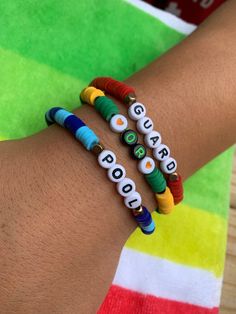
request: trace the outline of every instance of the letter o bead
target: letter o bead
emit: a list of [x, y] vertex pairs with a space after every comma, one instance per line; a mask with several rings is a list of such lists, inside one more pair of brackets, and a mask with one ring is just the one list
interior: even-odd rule
[[110, 180], [113, 182], [117, 183], [121, 181], [125, 178], [126, 174], [126, 170], [125, 169], [122, 165], [118, 164], [116, 164], [111, 168], [109, 168], [108, 173], [107, 173]]
[[149, 133], [153, 130], [154, 124], [153, 126], [153, 121], [148, 117], [146, 116], [138, 120], [136, 125], [138, 130], [140, 133], [145, 135]]
[[98, 159], [98, 161], [99, 165], [103, 168], [108, 169], [114, 166], [116, 162], [116, 157], [114, 153], [112, 151], [108, 150], [104, 150], [99, 154]]
[[120, 195], [124, 197], [128, 197], [129, 196], [134, 192], [135, 192], [136, 186], [134, 182], [134, 181], [129, 178], [124, 178], [122, 181], [117, 184], [117, 190]]
[[132, 146], [136, 144], [138, 140], [138, 136], [136, 131], [129, 129], [127, 130], [126, 130], [122, 133], [121, 138], [122, 142], [127, 145], [130, 146]]
[[117, 133], [121, 133], [126, 129], [128, 125], [128, 121], [127, 121], [126, 117], [120, 114], [117, 114], [113, 116], [110, 121], [110, 127], [113, 132]]
[[163, 172], [167, 174], [170, 174], [176, 171], [177, 167], [177, 163], [175, 159], [171, 157], [169, 157], [169, 158], [165, 160], [160, 163], [160, 167], [162, 171]]
[[136, 102], [134, 103], [130, 106], [128, 110], [128, 114], [130, 118], [131, 119], [135, 121], [136, 121], [142, 118], [146, 115], [146, 110], [145, 106], [142, 103]]
[[126, 206], [127, 207], [131, 209], [133, 209], [137, 208], [141, 205], [142, 201], [140, 194], [137, 192], [132, 193], [130, 196], [129, 196], [124, 199], [124, 202]]

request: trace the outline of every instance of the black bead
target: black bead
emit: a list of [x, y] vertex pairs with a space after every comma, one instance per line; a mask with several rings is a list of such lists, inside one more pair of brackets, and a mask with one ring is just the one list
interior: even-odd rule
[[131, 147], [131, 154], [132, 158], [136, 159], [137, 160], [142, 160], [146, 155], [146, 148], [141, 144], [137, 144]]
[[125, 130], [121, 135], [121, 139], [122, 143], [123, 143], [129, 146], [132, 146], [136, 144], [138, 140], [138, 135], [136, 131], [129, 129], [127, 130]]

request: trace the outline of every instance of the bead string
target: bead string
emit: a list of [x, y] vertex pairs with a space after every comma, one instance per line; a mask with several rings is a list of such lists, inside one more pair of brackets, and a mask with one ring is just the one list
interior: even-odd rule
[[138, 131], [144, 135], [144, 141], [147, 146], [152, 149], [154, 158], [160, 161], [160, 167], [163, 173], [167, 174], [167, 184], [170, 189], [172, 194], [174, 198], [174, 203], [177, 204], [182, 201], [183, 197], [183, 188], [182, 179], [180, 175], [176, 172], [177, 168], [177, 164], [176, 160], [172, 157], [170, 157], [170, 150], [168, 146], [161, 143], [161, 136], [159, 132], [153, 130], [154, 126], [153, 122], [150, 118], [146, 116], [146, 110], [145, 106], [141, 103], [137, 102], [134, 89], [128, 86], [122, 82], [119, 82], [111, 78], [107, 77], [98, 77], [89, 84], [103, 91], [112, 96], [129, 106], [128, 113], [130, 118], [135, 121]]
[[[99, 112], [105, 120], [109, 122], [110, 127], [112, 131], [121, 135], [122, 142], [130, 148], [131, 155], [134, 159], [138, 161], [138, 168], [155, 194], [158, 207], [157, 208], [158, 212], [165, 214], [170, 213], [174, 206], [174, 202], [172, 194], [168, 191], [169, 189], [166, 184], [166, 180], [161, 171], [155, 166], [155, 162], [153, 158], [146, 156], [146, 148], [142, 144], [138, 143], [138, 136], [137, 132], [128, 128], [128, 122], [125, 116], [121, 114], [117, 105], [109, 98], [104, 95], [102, 91], [94, 87], [87, 87], [81, 92], [80, 97], [81, 101], [95, 107], [95, 110]], [[159, 194], [165, 194], [164, 203], [163, 201], [163, 197], [160, 198]], [[162, 201], [158, 201], [161, 199]]]
[[70, 112], [59, 107], [53, 107], [44, 115], [48, 126], [56, 122], [56, 123], [70, 131], [81, 144], [88, 150], [93, 152], [97, 158], [99, 165], [103, 168], [107, 170], [108, 179], [116, 184], [117, 192], [123, 197], [125, 206], [130, 209], [137, 223], [144, 234], [149, 234], [153, 233], [155, 229], [155, 225], [151, 215], [145, 206], [142, 205], [142, 199], [140, 194], [136, 190], [136, 186], [133, 180], [126, 177], [126, 171], [124, 167], [116, 162], [116, 155], [111, 151], [105, 149], [103, 145], [99, 141], [99, 139], [95, 133], [79, 118]]

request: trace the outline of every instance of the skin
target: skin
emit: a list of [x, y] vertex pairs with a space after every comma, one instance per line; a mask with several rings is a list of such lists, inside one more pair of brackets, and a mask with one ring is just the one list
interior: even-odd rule
[[[136, 225], [113, 186], [106, 177], [105, 171], [98, 166], [95, 157], [76, 142], [72, 136], [58, 126], [51, 127], [33, 136], [19, 141], [4, 142], [0, 144], [1, 183], [0, 204], [0, 300], [2, 313], [58, 313], [95, 313], [104, 298], [113, 278], [122, 247]], [[163, 140], [171, 149], [172, 154], [178, 162], [178, 170], [185, 179], [214, 157], [232, 145], [236, 139], [236, 95], [235, 91], [236, 55], [235, 1], [229, 1], [216, 12], [193, 34], [179, 45], [144, 69], [127, 80], [137, 91], [139, 101], [146, 105], [148, 114], [162, 134]], [[100, 136], [105, 147], [116, 153], [118, 162], [124, 165], [127, 170], [127, 176], [134, 180], [146, 206], [152, 211], [155, 207], [155, 201], [153, 195], [141, 175], [137, 172], [136, 163], [130, 160], [127, 149], [121, 145], [117, 135], [110, 132], [109, 127], [93, 109], [86, 106], [75, 112]], [[125, 114], [125, 107], [120, 104], [120, 107]]]

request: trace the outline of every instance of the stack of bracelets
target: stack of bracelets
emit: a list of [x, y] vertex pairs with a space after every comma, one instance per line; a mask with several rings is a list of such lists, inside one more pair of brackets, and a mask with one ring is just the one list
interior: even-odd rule
[[[138, 161], [138, 169], [142, 174], [154, 193], [157, 203], [157, 210], [159, 213], [166, 214], [170, 213], [175, 205], [182, 201], [183, 197], [183, 188], [181, 176], [176, 172], [177, 168], [177, 163], [175, 159], [170, 156], [170, 150], [167, 145], [161, 143], [162, 140], [159, 132], [153, 130], [154, 126], [152, 120], [146, 116], [146, 109], [144, 105], [136, 101], [134, 89], [126, 85], [111, 78], [105, 77], [99, 77], [92, 81], [90, 85], [81, 92], [80, 97], [82, 102], [93, 106], [110, 125], [111, 130], [116, 133], [120, 134], [121, 141], [130, 148], [131, 156]], [[51, 108], [45, 116], [48, 126], [55, 122], [68, 130], [74, 135], [77, 140], [81, 142], [86, 149], [93, 152], [97, 158], [99, 165], [107, 171], [108, 178], [115, 183], [119, 194], [124, 198], [124, 203], [131, 211], [140, 228], [144, 234], [150, 234], [154, 232], [155, 228], [154, 222], [150, 213], [142, 203], [141, 195], [136, 190], [136, 186], [133, 180], [126, 177], [126, 169], [121, 165], [116, 163], [116, 157], [113, 152], [104, 148], [96, 134], [80, 119], [73, 114], [59, 107]], [[143, 144], [138, 143], [138, 135], [136, 131], [128, 128], [128, 121], [125, 116], [121, 114], [117, 105], [109, 98], [105, 96], [104, 92], [112, 96], [129, 107], [128, 112], [129, 117], [136, 122], [137, 131], [144, 135], [144, 142], [149, 149], [151, 149], [154, 157], [160, 164], [160, 171], [157, 167], [153, 158], [147, 156], [147, 150]]]

